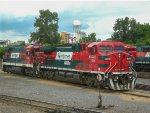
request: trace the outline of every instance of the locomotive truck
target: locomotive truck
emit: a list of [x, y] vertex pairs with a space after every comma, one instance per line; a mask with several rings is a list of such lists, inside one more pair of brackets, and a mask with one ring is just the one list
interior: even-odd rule
[[102, 42], [95, 42], [89, 43], [75, 44], [63, 46], [45, 46], [40, 44], [36, 44], [28, 45], [24, 47], [16, 47], [8, 48], [5, 52], [3, 60], [3, 71], [8, 72], [15, 73], [19, 73], [27, 75], [27, 76], [42, 77], [53, 80], [66, 81], [83, 84], [90, 86], [96, 86], [96, 87], [100, 85], [108, 88], [114, 90], [129, 90], [134, 88], [135, 86], [137, 75], [133, 67], [133, 60], [132, 55], [126, 52], [123, 43], [119, 42], [112, 42], [104, 41]]

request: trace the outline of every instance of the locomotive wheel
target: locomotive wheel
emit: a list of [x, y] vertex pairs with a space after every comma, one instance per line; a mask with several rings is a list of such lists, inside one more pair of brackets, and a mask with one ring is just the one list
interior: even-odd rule
[[44, 77], [48, 80], [51, 80], [51, 72], [49, 71], [47, 71], [47, 75]]
[[86, 85], [89, 87], [93, 86], [92, 85], [92, 79], [91, 81], [90, 77], [86, 77]]
[[46, 79], [51, 80], [52, 80], [53, 76], [54, 73], [51, 71], [47, 71], [47, 74]]
[[50, 80], [52, 80], [54, 75], [54, 72], [52, 71], [51, 70], [48, 74], [48, 75], [47, 79]]
[[86, 77], [83, 75], [81, 75], [80, 78], [80, 84], [85, 85], [86, 85]]
[[43, 72], [44, 73], [40, 75], [42, 76], [39, 77], [48, 79], [49, 72], [47, 70]]
[[6, 72], [6, 66], [3, 66], [3, 71]]
[[99, 88], [100, 86], [100, 82], [96, 79], [95, 78], [94, 85], [95, 87]]
[[33, 77], [33, 69], [31, 68], [26, 68], [25, 71], [25, 75], [27, 75], [31, 77]]
[[58, 71], [52, 71], [53, 74], [52, 79], [53, 80], [57, 81], [57, 77], [59, 73]]
[[90, 87], [92, 87], [95, 86], [93, 87], [97, 86], [96, 80], [90, 77], [88, 77], [88, 81], [87, 79], [86, 84]]
[[21, 69], [21, 73], [24, 75], [26, 75], [25, 70], [25, 68], [23, 66]]

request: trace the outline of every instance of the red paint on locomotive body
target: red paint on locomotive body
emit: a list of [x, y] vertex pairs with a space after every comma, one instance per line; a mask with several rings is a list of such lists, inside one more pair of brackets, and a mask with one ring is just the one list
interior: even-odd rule
[[150, 56], [150, 55], [147, 55], [150, 53], [146, 52], [136, 52], [136, 56], [139, 57], [145, 57]]
[[[88, 45], [88, 49], [84, 52], [83, 52], [86, 57], [83, 56], [84, 59], [83, 60], [84, 63], [87, 63], [90, 71], [98, 71], [106, 73], [107, 72], [127, 72], [132, 70], [129, 68], [128, 64], [131, 63], [131, 59], [128, 59], [128, 58], [130, 55], [124, 51], [124, 45], [120, 42], [95, 42]], [[119, 47], [120, 50], [117, 50], [116, 47]]]

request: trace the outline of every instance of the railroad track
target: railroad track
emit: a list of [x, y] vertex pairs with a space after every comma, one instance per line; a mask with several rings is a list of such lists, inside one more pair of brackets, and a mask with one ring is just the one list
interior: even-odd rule
[[63, 105], [59, 104], [55, 104], [41, 101], [34, 100], [23, 98], [11, 96], [5, 95], [0, 95], [0, 101], [4, 101], [8, 102], [7, 101], [16, 103], [28, 105], [34, 107], [39, 108], [43, 110], [48, 112], [49, 113], [53, 112], [62, 113], [102, 113], [100, 110], [96, 109], [92, 109], [80, 108], [68, 106]]
[[138, 89], [147, 90], [145, 91], [150, 91], [150, 84], [147, 84], [137, 83], [135, 88]]
[[140, 71], [142, 72], [137, 72], [137, 76], [140, 78], [150, 79], [150, 72], [144, 72]]

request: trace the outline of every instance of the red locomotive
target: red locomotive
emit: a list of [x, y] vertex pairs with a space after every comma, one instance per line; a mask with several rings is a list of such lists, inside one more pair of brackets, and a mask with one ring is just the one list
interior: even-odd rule
[[133, 61], [135, 61], [133, 65], [134, 66], [136, 71], [145, 71], [149, 72], [150, 70], [150, 46], [146, 45], [133, 46], [131, 45], [125, 45], [125, 48], [126, 52], [130, 53], [132, 55]]
[[5, 53], [3, 61], [3, 70], [7, 72], [14, 72], [18, 73], [18, 72], [22, 73], [26, 75], [30, 75], [40, 77], [44, 77], [48, 79], [66, 81], [84, 84], [91, 86], [97, 86], [100, 84], [111, 89], [116, 90], [127, 90], [135, 88], [136, 77], [136, 73], [133, 68], [132, 65], [133, 60], [131, 55], [125, 51], [124, 44], [120, 42], [109, 42], [105, 41], [103, 42], [98, 42], [78, 44], [71, 45], [65, 46], [57, 46], [59, 47], [51, 46], [43, 46], [39, 44], [31, 45], [24, 47], [19, 47], [9, 48]]
[[149, 73], [150, 69], [150, 46], [146, 45], [142, 46], [137, 46], [136, 53], [136, 70], [139, 71], [148, 71]]

